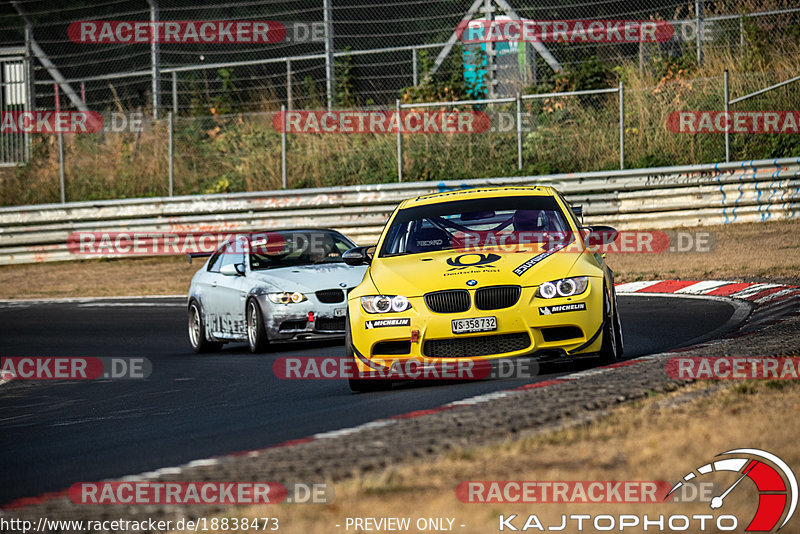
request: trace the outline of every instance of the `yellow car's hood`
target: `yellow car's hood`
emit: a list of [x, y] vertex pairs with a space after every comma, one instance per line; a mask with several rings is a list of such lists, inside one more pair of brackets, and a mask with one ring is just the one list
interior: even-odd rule
[[[556, 252], [548, 252], [536, 247], [532, 247], [525, 250], [510, 252], [486, 250], [476, 253], [451, 250], [380, 258], [375, 258], [368, 271], [378, 291], [383, 294], [400, 294], [410, 297], [420, 296], [428, 292], [445, 289], [464, 289], [494, 285], [512, 285], [533, 286], [549, 280], [553, 280], [571, 275], [570, 271], [581, 255], [573, 246]], [[468, 284], [472, 279], [477, 282]]]

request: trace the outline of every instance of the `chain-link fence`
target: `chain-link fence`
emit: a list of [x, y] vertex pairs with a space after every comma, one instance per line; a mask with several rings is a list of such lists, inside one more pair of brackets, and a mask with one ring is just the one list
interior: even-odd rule
[[[402, 89], [415, 86], [432, 71], [437, 79], [463, 82], [469, 71], [466, 46], [456, 33], [463, 20], [585, 21], [666, 21], [670, 28], [664, 39], [649, 43], [634, 40], [592, 37], [591, 32], [536, 42], [514, 43], [480, 43], [479, 49], [490, 54], [488, 72], [497, 96], [511, 96], [522, 87], [514, 87], [513, 78], [531, 87], [553, 78], [554, 73], [575, 71], [594, 57], [617, 64], [625, 58], [645, 66], [654, 54], [679, 54], [686, 45], [707, 49], [743, 50], [749, 46], [748, 34], [758, 30], [789, 38], [797, 32], [800, 10], [790, 0], [754, 3], [744, 0], [713, 2], [674, 0], [579, 2], [572, 0], [542, 2], [494, 0], [442, 0], [364, 3], [352, 0], [296, 1], [253, 0], [244, 2], [157, 0], [114, 0], [97, 3], [19, 0], [0, 7], [0, 36], [7, 45], [29, 46], [34, 62], [35, 102], [42, 109], [54, 109], [54, 83], [62, 84], [63, 107], [75, 107], [74, 97], [93, 110], [171, 109], [182, 114], [228, 113], [234, 111], [274, 110], [286, 102], [289, 108], [326, 105], [328, 97], [338, 105], [391, 105]], [[251, 22], [262, 21], [277, 22], [278, 41], [254, 42], [251, 34], [236, 43], [237, 34], [222, 42], [203, 42], [201, 23], [205, 21]], [[164, 24], [174, 21], [195, 22], [199, 37], [183, 30], [165, 42], [151, 43], [152, 39], [135, 39], [135, 31], [118, 30], [120, 21], [145, 24], [152, 20]], [[328, 45], [334, 65], [326, 66]], [[332, 95], [326, 94], [330, 74]]]

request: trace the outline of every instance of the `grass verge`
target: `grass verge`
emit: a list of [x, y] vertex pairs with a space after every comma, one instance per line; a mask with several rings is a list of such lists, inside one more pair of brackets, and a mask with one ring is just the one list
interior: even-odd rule
[[[800, 385], [793, 381], [745, 382], [700, 396], [707, 384], [695, 384], [670, 395], [656, 395], [614, 410], [611, 414], [586, 425], [534, 435], [493, 446], [459, 449], [433, 461], [406, 464], [373, 474], [358, 474], [352, 479], [336, 484], [334, 502], [324, 505], [257, 507], [235, 510], [230, 516], [279, 516], [282, 531], [311, 533], [344, 532], [347, 517], [411, 517], [412, 524], [418, 518], [447, 517], [456, 519], [454, 530], [467, 534], [498, 531], [498, 514], [520, 514], [516, 527], [520, 528], [529, 514], [536, 514], [544, 525], [561, 525], [561, 514], [615, 514], [684, 515], [712, 513], [707, 503], [605, 504], [468, 504], [459, 502], [454, 491], [460, 482], [470, 480], [588, 481], [662, 480], [672, 482], [724, 451], [742, 447], [762, 448], [779, 456], [791, 466], [800, 467], [800, 449], [797, 445], [798, 423], [793, 414], [800, 410]], [[737, 515], [741, 532], [755, 513], [756, 487], [748, 481], [725, 499], [724, 511], [716, 512]], [[713, 482], [724, 490], [737, 479], [734, 473], [719, 473]], [[800, 523], [796, 517], [783, 531], [800, 532]], [[635, 528], [626, 531], [641, 532]]]

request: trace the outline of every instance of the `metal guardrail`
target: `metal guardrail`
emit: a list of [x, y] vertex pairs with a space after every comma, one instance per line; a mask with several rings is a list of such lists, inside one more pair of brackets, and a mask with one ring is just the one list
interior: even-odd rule
[[562, 191], [570, 202], [583, 205], [586, 222], [609, 224], [621, 229], [657, 229], [684, 226], [715, 225], [776, 219], [793, 219], [800, 216], [800, 157], [783, 159], [539, 176], [513, 177], [438, 182], [418, 182], [212, 195], [113, 200], [0, 208], [0, 265], [82, 259], [68, 251], [66, 244], [69, 234], [77, 231], [108, 232], [232, 232], [291, 227], [334, 227], [361, 244], [374, 243], [389, 215], [402, 199], [460, 188], [490, 186], [551, 185]]

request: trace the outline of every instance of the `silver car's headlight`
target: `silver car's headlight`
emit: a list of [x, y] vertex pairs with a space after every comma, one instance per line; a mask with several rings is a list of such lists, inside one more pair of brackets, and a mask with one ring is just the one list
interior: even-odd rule
[[412, 308], [411, 304], [405, 296], [399, 295], [370, 295], [361, 297], [361, 304], [363, 309], [368, 313], [382, 313], [401, 312]]
[[274, 292], [270, 293], [266, 293], [270, 301], [276, 304], [283, 304], [298, 303], [307, 300], [306, 296], [300, 292]]
[[541, 298], [548, 299], [559, 297], [567, 297], [581, 294], [587, 289], [589, 278], [585, 276], [566, 278], [546, 282], [540, 285], [536, 292], [536, 296]]

